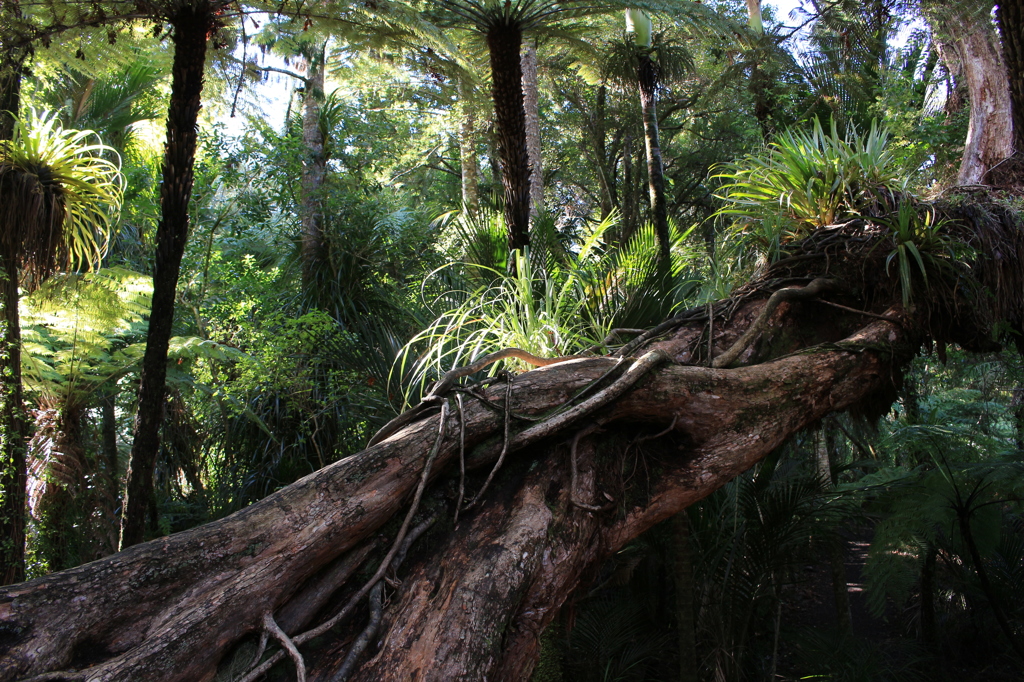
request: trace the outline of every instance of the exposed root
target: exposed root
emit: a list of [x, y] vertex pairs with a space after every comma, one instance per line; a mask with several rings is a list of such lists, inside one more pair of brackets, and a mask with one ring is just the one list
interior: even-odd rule
[[303, 658], [293, 641], [284, 633], [276, 622], [272, 614], [269, 612], [264, 615], [263, 622], [265, 631], [272, 637], [285, 649], [295, 665], [297, 682], [306, 682], [306, 670]]
[[384, 582], [380, 581], [371, 590], [368, 597], [370, 617], [366, 627], [353, 643], [346, 658], [341, 667], [330, 682], [346, 682], [354, 670], [361, 656], [368, 646], [378, 630], [382, 616], [383, 607], [382, 600]]
[[87, 671], [53, 671], [22, 680], [22, 682], [42, 682], [75, 681], [84, 680], [89, 672]]
[[756, 320], [750, 325], [742, 336], [727, 350], [713, 360], [712, 367], [719, 368], [727, 367], [737, 360], [742, 353], [762, 334], [771, 316], [782, 301], [811, 300], [816, 298], [826, 291], [836, 288], [837, 284], [835, 280], [824, 278], [816, 278], [804, 287], [789, 287], [781, 289], [772, 294], [760, 312]]

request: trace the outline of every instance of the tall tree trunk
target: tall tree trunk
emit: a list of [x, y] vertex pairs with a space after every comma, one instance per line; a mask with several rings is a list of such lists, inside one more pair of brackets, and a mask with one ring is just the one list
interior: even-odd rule
[[[828, 553], [829, 567], [837, 618], [837, 625], [840, 631], [846, 634], [852, 633], [852, 615], [845, 563], [845, 543], [841, 535], [837, 533], [834, 538], [828, 539]], [[833, 472], [833, 454], [835, 450], [835, 439], [830, 427], [829, 420], [825, 420], [820, 430], [817, 444], [816, 459], [817, 472], [822, 484], [830, 488], [835, 486], [836, 478]]]
[[14, 254], [0, 254], [0, 287], [2, 291], [3, 316], [1, 320], [0, 349], [0, 458], [0, 492], [2, 499], [0, 511], [0, 577], [5, 585], [24, 580], [25, 519], [26, 509], [25, 487], [27, 478], [25, 444], [26, 431], [24, 407], [22, 397], [20, 327], [18, 311], [18, 269]]
[[308, 66], [303, 95], [303, 141], [305, 157], [301, 179], [301, 201], [300, 206], [302, 242], [301, 248], [303, 284], [307, 297], [315, 300], [318, 289], [317, 278], [325, 254], [322, 195], [327, 163], [324, 152], [325, 141], [320, 119], [324, 97], [325, 48], [314, 50], [307, 60]]
[[543, 165], [540, 127], [538, 69], [536, 46], [529, 40], [522, 51], [521, 62], [523, 85], [527, 149], [530, 168], [530, 214], [533, 218], [543, 211], [544, 199]]
[[459, 77], [458, 88], [461, 118], [459, 139], [460, 147], [461, 179], [462, 201], [464, 209], [472, 216], [478, 214], [480, 209], [479, 196], [479, 169], [478, 165], [474, 107], [469, 95], [470, 86], [463, 77]]
[[193, 168], [197, 139], [197, 120], [201, 102], [208, 33], [214, 25], [214, 16], [208, 3], [200, 2], [195, 5], [185, 4], [171, 20], [174, 31], [174, 57], [161, 195], [161, 219], [157, 230], [152, 302], [145, 354], [143, 358], [136, 423], [128, 470], [121, 528], [120, 547], [125, 548], [143, 541], [146, 514], [153, 495], [153, 475], [159, 447], [159, 431], [163, 415], [167, 354], [172, 330], [177, 280], [189, 230], [189, 206], [193, 183]]
[[[4, 585], [24, 580], [24, 536], [26, 507], [25, 488], [27, 477], [25, 455], [25, 414], [22, 396], [20, 330], [18, 303], [18, 271], [16, 253], [0, 254], [0, 302], [3, 306], [0, 334], [0, 580]], [[9, 140], [13, 137], [14, 121], [20, 109], [20, 96], [24, 57], [5, 53], [4, 62], [0, 67], [0, 140]]]
[[[614, 171], [609, 165], [606, 141], [607, 129], [606, 122], [607, 86], [601, 85], [597, 90], [595, 97], [595, 105], [591, 117], [591, 133], [595, 155], [597, 174], [601, 192], [600, 197], [600, 203], [601, 219], [603, 220], [611, 214], [615, 206]], [[618, 229], [621, 235], [621, 224]]]
[[656, 108], [658, 81], [657, 66], [649, 55], [641, 55], [638, 70], [638, 82], [642, 108], [642, 113], [645, 136], [645, 146], [647, 161], [649, 193], [651, 212], [659, 247], [659, 270], [663, 275], [668, 273], [670, 253], [670, 242], [665, 191], [665, 184], [659, 137], [659, 126]]
[[970, 103], [970, 116], [968, 132], [957, 183], [964, 185], [985, 183], [985, 175], [991, 168], [1011, 155], [1013, 150], [1010, 94], [1005, 67], [997, 34], [987, 13], [980, 7], [965, 7], [961, 9], [931, 3], [926, 8], [929, 20], [951, 39], [961, 63]]
[[517, 24], [492, 26], [487, 34], [492, 80], [492, 94], [495, 110], [495, 124], [504, 193], [504, 211], [510, 250], [524, 250], [529, 244], [530, 194], [530, 165], [526, 139], [526, 124], [520, 55], [523, 32]]
[[1024, 0], [999, 0], [996, 14], [1001, 34], [1003, 55], [1005, 61], [1010, 87], [1014, 149], [1017, 154], [1024, 154]]
[[639, 219], [637, 186], [638, 182], [633, 161], [634, 157], [634, 142], [632, 132], [628, 130], [624, 133], [622, 157], [623, 171], [622, 196], [622, 224], [620, 230], [620, 244], [627, 244], [637, 229]]

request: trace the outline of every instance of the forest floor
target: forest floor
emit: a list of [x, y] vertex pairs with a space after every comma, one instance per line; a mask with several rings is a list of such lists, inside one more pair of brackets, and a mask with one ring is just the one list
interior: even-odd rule
[[882, 617], [874, 615], [868, 605], [864, 571], [870, 549], [872, 529], [865, 527], [847, 535], [844, 554], [853, 630], [852, 637], [840, 637], [837, 622], [837, 613], [828, 559], [804, 566], [803, 580], [784, 591], [781, 621], [783, 630], [778, 679], [793, 680], [821, 679], [878, 682], [913, 680], [941, 682], [1021, 682], [1021, 671], [1014, 661], [988, 655], [979, 649], [980, 642], [962, 641], [973, 637], [960, 638], [960, 646], [951, 646], [950, 637], [941, 642], [939, 653], [929, 651], [917, 637], [917, 606], [901, 610], [889, 599]]

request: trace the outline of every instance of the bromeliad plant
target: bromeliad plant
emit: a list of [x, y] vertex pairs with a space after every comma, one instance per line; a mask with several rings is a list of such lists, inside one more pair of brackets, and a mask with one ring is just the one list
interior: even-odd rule
[[770, 261], [776, 259], [783, 245], [806, 236], [816, 228], [841, 222], [859, 214], [860, 207], [878, 188], [894, 186], [903, 170], [888, 145], [889, 133], [874, 123], [867, 134], [861, 135], [852, 127], [842, 136], [834, 120], [827, 133], [817, 118], [810, 132], [787, 130], [760, 155], [750, 155], [738, 162], [726, 165], [715, 177], [725, 182], [717, 196], [725, 205], [714, 215], [731, 221], [730, 231], [745, 248], [754, 248]]
[[[698, 280], [691, 269], [695, 255], [684, 242], [689, 233], [674, 232], [670, 283], [662, 283], [657, 273], [659, 246], [653, 226], [643, 227], [623, 249], [603, 249], [604, 234], [616, 223], [614, 215], [591, 228], [577, 245], [564, 248], [545, 247], [546, 258], [513, 251], [508, 272], [476, 263], [456, 263], [436, 271], [428, 280], [446, 280], [449, 286], [435, 299], [448, 309], [406, 345], [391, 374], [408, 378], [407, 401], [447, 370], [467, 365], [480, 356], [508, 347], [517, 347], [544, 358], [571, 355], [599, 349], [613, 327], [640, 327], [663, 319], [674, 305], [695, 293]], [[471, 249], [479, 242], [470, 239], [465, 246]], [[482, 278], [488, 283], [477, 287]], [[536, 240], [539, 248], [545, 240]]]

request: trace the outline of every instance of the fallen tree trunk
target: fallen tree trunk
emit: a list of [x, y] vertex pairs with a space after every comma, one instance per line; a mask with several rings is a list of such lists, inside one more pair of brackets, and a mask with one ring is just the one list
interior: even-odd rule
[[[545, 491], [556, 485], [565, 500], [567, 464], [549, 445], [542, 464], [512, 502], [496, 503], [458, 528], [451, 541], [458, 547], [466, 533], [482, 534], [475, 551], [446, 550], [435, 568], [449, 577], [443, 589], [450, 600], [483, 571], [491, 573], [494, 593], [473, 608], [434, 608], [429, 600], [416, 601], [414, 588], [437, 595], [438, 584], [412, 579], [402, 608], [387, 617], [403, 620], [402, 636], [420, 641], [431, 679], [481, 679], [488, 660], [495, 671], [527, 668], [537, 641], [515, 641], [516, 664], [502, 662], [504, 624], [513, 624], [511, 632], [537, 634], [559, 605], [522, 610], [522, 605], [571, 591], [584, 569], [654, 524], [706, 495], [746, 469], [792, 433], [833, 410], [846, 408], [888, 384], [895, 363], [910, 358], [911, 348], [896, 324], [878, 321], [840, 345], [732, 371], [669, 365], [653, 372], [642, 385], [610, 406], [601, 421], [663, 428], [672, 422], [684, 449], [651, 489], [648, 502], [596, 523], [591, 512], [576, 509], [563, 500], [557, 514], [548, 509]], [[58, 669], [83, 669], [81, 680], [194, 680], [208, 678], [227, 648], [248, 632], [260, 631], [263, 615], [283, 608], [301, 585], [326, 564], [360, 544], [399, 511], [412, 491], [439, 424], [436, 416], [409, 427], [382, 444], [326, 468], [221, 521], [141, 545], [93, 563], [0, 591], [0, 627], [3, 633], [0, 679], [7, 680]], [[616, 361], [598, 358], [563, 363], [515, 377], [512, 395], [513, 411], [536, 415], [559, 405], [605, 373]], [[466, 406], [466, 446], [471, 447], [500, 432], [503, 417], [477, 403]], [[452, 414], [433, 471], [440, 472], [458, 456], [458, 416]], [[407, 679], [391, 673], [400, 657], [415, 665], [401, 643], [395, 651], [389, 641], [377, 659], [384, 666], [364, 679]], [[567, 546], [546, 545], [553, 524], [579, 525], [577, 536], [554, 535]], [[512, 563], [493, 566], [496, 553]], [[494, 515], [517, 522], [495, 525]], [[562, 560], [543, 559], [557, 550]]]
[[[255, 680], [274, 663], [301, 668], [300, 679], [334, 680], [352, 642], [374, 640], [351, 680], [527, 680], [538, 655], [540, 634], [572, 591], [585, 582], [605, 558], [647, 529], [703, 498], [748, 468], [791, 436], [834, 411], [871, 407], [887, 411], [904, 365], [928, 336], [969, 346], [991, 344], [988, 322], [1003, 318], [1020, 327], [1020, 299], [999, 298], [998, 291], [1020, 291], [1019, 274], [1005, 259], [974, 269], [1003, 312], [941, 299], [934, 305], [919, 304], [911, 313], [885, 306], [900, 295], [882, 265], [887, 253], [856, 224], [818, 234], [824, 258], [813, 252], [784, 259], [730, 300], [683, 314], [625, 349], [647, 350], [640, 360], [600, 357], [569, 360], [517, 376], [510, 383], [467, 395], [463, 409], [450, 408], [406, 426], [375, 446], [312, 474], [230, 517], [76, 568], [0, 590], [0, 680], [211, 680], [225, 657], [243, 661], [237, 680]], [[347, 580], [369, 554], [379, 566], [398, 565], [393, 539], [402, 511], [422, 494], [420, 479], [433, 482], [420, 506], [406, 513], [399, 539], [414, 520], [439, 519], [413, 552], [401, 582], [379, 567], [370, 582]], [[502, 454], [507, 461], [491, 490], [454, 521], [462, 440], [473, 490]], [[364, 629], [367, 608], [351, 599], [369, 595], [379, 604], [382, 577], [392, 585], [379, 630]], [[235, 649], [238, 642], [276, 640], [261, 664]], [[1006, 222], [1002, 238], [981, 239], [983, 255], [1021, 238], [1017, 225]], [[707, 367], [723, 355], [742, 366], [729, 369]], [[394, 547], [385, 559], [371, 545]], [[824, 276], [837, 284], [808, 286]], [[339, 611], [354, 617], [335, 623]]]

